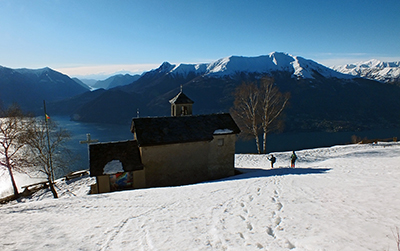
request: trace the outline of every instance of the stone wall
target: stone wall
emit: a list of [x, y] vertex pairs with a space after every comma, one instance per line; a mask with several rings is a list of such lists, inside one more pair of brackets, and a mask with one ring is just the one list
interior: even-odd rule
[[234, 175], [234, 160], [236, 135], [215, 135], [213, 141], [206, 141], [165, 145], [159, 146], [140, 147], [142, 162], [144, 166], [147, 187], [181, 185], [190, 184], [223, 178]]

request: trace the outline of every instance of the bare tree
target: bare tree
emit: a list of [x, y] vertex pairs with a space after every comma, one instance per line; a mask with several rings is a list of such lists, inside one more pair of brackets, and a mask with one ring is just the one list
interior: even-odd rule
[[54, 198], [59, 198], [54, 185], [54, 181], [58, 172], [62, 172], [66, 170], [66, 167], [72, 158], [70, 152], [66, 147], [65, 144], [70, 138], [70, 133], [66, 130], [58, 127], [54, 121], [48, 120], [46, 115], [46, 120], [37, 119], [35, 124], [31, 126], [28, 132], [28, 137], [25, 139], [28, 146], [28, 151], [27, 155], [29, 156], [30, 163], [36, 170], [45, 175], [47, 179]]
[[232, 114], [242, 131], [245, 137], [254, 137], [258, 153], [261, 153], [260, 141], [259, 136], [262, 131], [263, 136], [263, 145], [262, 149], [264, 153], [266, 152], [267, 134], [273, 131], [277, 130], [283, 126], [283, 121], [278, 119], [281, 115], [288, 102], [290, 95], [289, 93], [282, 94], [275, 85], [273, 79], [269, 78], [262, 78], [259, 86], [255, 83], [244, 83], [237, 88], [234, 94], [235, 99], [233, 108], [231, 110]]
[[280, 130], [283, 125], [282, 121], [278, 121], [278, 119], [281, 115], [288, 102], [290, 97], [290, 93], [282, 94], [274, 83], [274, 79], [265, 77], [261, 81], [260, 90], [262, 99], [261, 106], [261, 116], [263, 135], [263, 152], [266, 153], [267, 134], [272, 131]]
[[235, 119], [241, 129], [243, 136], [247, 138], [254, 137], [258, 153], [260, 153], [260, 143], [259, 139], [260, 127], [260, 118], [259, 114], [260, 98], [260, 92], [258, 86], [254, 83], [244, 83], [237, 88], [234, 94], [235, 99], [233, 108], [231, 110], [232, 115]]
[[22, 154], [22, 149], [24, 148], [25, 144], [26, 135], [27, 131], [33, 123], [33, 118], [24, 115], [20, 108], [15, 104], [6, 110], [1, 110], [0, 127], [0, 166], [5, 167], [8, 171], [11, 181], [13, 189], [14, 195], [16, 198], [19, 195], [18, 188], [16, 184], [13, 171], [21, 172], [25, 173], [24, 168], [26, 165], [26, 160]]

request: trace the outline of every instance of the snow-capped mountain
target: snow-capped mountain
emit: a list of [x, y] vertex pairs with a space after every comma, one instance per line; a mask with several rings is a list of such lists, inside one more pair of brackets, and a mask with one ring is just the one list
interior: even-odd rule
[[160, 73], [161, 72], [175, 75], [179, 75], [185, 77], [190, 73], [212, 77], [216, 77], [233, 76], [239, 73], [249, 73], [268, 74], [273, 72], [282, 71], [291, 72], [293, 78], [313, 79], [316, 72], [327, 78], [352, 78], [352, 76], [345, 75], [315, 62], [298, 56], [293, 56], [289, 54], [280, 52], [273, 52], [268, 55], [254, 57], [234, 56], [226, 57], [210, 63], [194, 64], [181, 64], [173, 65], [165, 62], [157, 69], [152, 71]]
[[345, 74], [349, 74], [354, 76], [367, 78], [383, 82], [394, 82], [400, 80], [400, 61], [396, 62], [384, 62], [374, 59], [372, 60], [350, 64], [332, 67], [332, 69]]
[[[225, 57], [210, 63], [188, 64], [171, 64], [167, 62], [162, 63], [158, 68], [142, 74], [138, 80], [131, 84], [115, 88], [96, 95], [85, 95], [69, 105], [63, 104], [58, 107], [75, 107], [69, 112], [79, 121], [103, 123], [109, 121], [129, 121], [139, 108], [141, 116], [166, 116], [170, 113], [169, 100], [177, 94], [182, 85], [184, 91], [196, 104], [193, 110], [195, 114], [206, 114], [224, 112], [228, 112], [233, 105], [235, 88], [244, 82], [257, 82], [262, 77], [267, 75], [273, 78], [276, 85], [282, 93], [291, 92], [290, 106], [285, 111], [288, 122], [285, 127], [285, 131], [354, 131], [393, 127], [399, 124], [400, 119], [396, 111], [400, 109], [400, 103], [396, 101], [400, 95], [400, 88], [396, 85], [389, 85], [347, 74], [341, 73], [310, 60], [285, 53], [274, 52], [267, 55], [254, 57], [234, 56]], [[371, 102], [372, 97], [380, 103]], [[114, 111], [125, 111], [123, 115]]]

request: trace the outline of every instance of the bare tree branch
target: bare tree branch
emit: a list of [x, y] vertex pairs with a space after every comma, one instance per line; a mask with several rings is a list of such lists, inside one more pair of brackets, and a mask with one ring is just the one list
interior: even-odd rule
[[[37, 119], [35, 124], [30, 128], [26, 142], [28, 146], [28, 152], [25, 153], [29, 156], [30, 164], [35, 167], [36, 167], [37, 171], [45, 174], [48, 180], [54, 198], [58, 198], [58, 195], [54, 187], [54, 180], [57, 172], [62, 172], [66, 170], [67, 164], [71, 162], [69, 155], [70, 151], [65, 147], [65, 143], [70, 139], [70, 135], [67, 130], [59, 128], [55, 122], [49, 120], [46, 126], [46, 121]], [[49, 130], [49, 141], [47, 141], [47, 130]]]
[[18, 198], [18, 188], [15, 181], [13, 171], [23, 172], [26, 165], [24, 158], [21, 158], [21, 152], [25, 145], [24, 139], [27, 131], [33, 122], [33, 118], [23, 114], [20, 108], [16, 105], [12, 105], [11, 107], [5, 110], [1, 109], [0, 112], [0, 151], [1, 157], [0, 165], [8, 170], [14, 192], [14, 196]]
[[233, 108], [231, 110], [232, 114], [242, 131], [242, 136], [247, 137], [254, 137], [258, 153], [261, 153], [259, 135], [262, 131], [263, 137], [263, 151], [265, 154], [266, 150], [267, 134], [272, 131], [282, 128], [283, 122], [278, 120], [287, 104], [290, 97], [290, 93], [282, 94], [274, 84], [274, 80], [271, 78], [263, 77], [259, 86], [254, 83], [244, 83], [237, 88], [234, 94], [235, 99]]
[[266, 153], [267, 134], [273, 131], [280, 130], [284, 123], [278, 123], [277, 119], [282, 113], [288, 102], [290, 97], [290, 93], [283, 94], [280, 92], [277, 86], [276, 87], [272, 78], [265, 77], [261, 79], [261, 84], [260, 88], [263, 96], [263, 100], [261, 109], [263, 136], [263, 152]]

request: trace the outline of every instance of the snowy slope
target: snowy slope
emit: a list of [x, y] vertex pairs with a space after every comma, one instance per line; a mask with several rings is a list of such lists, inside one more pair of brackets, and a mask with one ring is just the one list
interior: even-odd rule
[[298, 151], [297, 169], [288, 168], [290, 152], [274, 153], [277, 158], [276, 168], [271, 170], [265, 155], [236, 155], [236, 166], [246, 173], [225, 180], [186, 186], [136, 190], [96, 195], [84, 195], [88, 190], [84, 183], [90, 184], [94, 180], [85, 178], [80, 180], [60, 183], [62, 197], [56, 201], [42, 193], [30, 200], [1, 206], [0, 215], [2, 220], [0, 250], [396, 250], [395, 227], [400, 227], [400, 182], [400, 143], [380, 143], [373, 145], [349, 145]]
[[197, 75], [201, 75], [215, 77], [234, 76], [235, 74], [243, 72], [248, 73], [255, 73], [264, 74], [279, 71], [288, 71], [292, 73], [292, 77], [297, 78], [314, 78], [314, 71], [316, 71], [323, 76], [329, 78], [333, 77], [340, 78], [352, 78], [352, 76], [346, 75], [335, 71], [311, 60], [304, 59], [304, 58], [280, 52], [273, 52], [268, 55], [254, 57], [232, 56], [220, 59], [211, 63], [195, 64], [184, 64], [172, 65], [168, 63], [164, 63], [157, 71], [163, 71], [169, 74], [173, 74], [186, 77], [190, 73], [194, 73]]
[[335, 70], [345, 74], [349, 74], [354, 76], [363, 77], [384, 82], [398, 81], [400, 78], [400, 61], [396, 62], [384, 62], [374, 59], [372, 60], [339, 66], [331, 67]]

